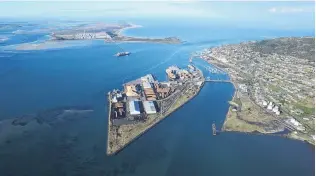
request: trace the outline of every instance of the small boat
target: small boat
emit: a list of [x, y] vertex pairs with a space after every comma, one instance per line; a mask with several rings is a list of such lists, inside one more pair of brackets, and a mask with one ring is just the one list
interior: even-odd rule
[[214, 122], [212, 125], [212, 130], [214, 137], [216, 134], [216, 126]]
[[122, 56], [127, 56], [131, 54], [130, 52], [118, 52], [118, 53], [113, 56], [119, 57]]

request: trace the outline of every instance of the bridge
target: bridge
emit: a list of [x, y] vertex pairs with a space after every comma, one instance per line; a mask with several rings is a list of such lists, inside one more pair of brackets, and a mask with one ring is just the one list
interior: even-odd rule
[[217, 82], [228, 83], [232, 83], [232, 81], [231, 80], [227, 80], [213, 79], [207, 78], [206, 77], [205, 82]]

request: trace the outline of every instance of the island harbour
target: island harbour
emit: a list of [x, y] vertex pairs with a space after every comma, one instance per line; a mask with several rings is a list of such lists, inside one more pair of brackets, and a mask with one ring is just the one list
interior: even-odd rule
[[171, 66], [166, 69], [166, 74], [169, 81], [160, 82], [154, 78], [152, 74], [145, 75], [139, 79], [128, 82], [123, 85], [124, 90], [122, 91], [116, 89], [108, 93], [109, 108], [108, 129], [107, 154], [110, 155], [115, 154], [121, 150], [130, 143], [145, 132], [155, 125], [195, 96], [196, 96], [204, 84], [204, 79], [202, 71], [190, 64], [187, 69], [182, 69], [176, 66]]

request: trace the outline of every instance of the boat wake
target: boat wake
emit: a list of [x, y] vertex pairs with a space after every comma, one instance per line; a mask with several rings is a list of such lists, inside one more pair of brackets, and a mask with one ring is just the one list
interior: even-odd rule
[[174, 58], [174, 56], [185, 49], [185, 47], [182, 47], [178, 49], [169, 55], [169, 57], [168, 57], [164, 60], [157, 64], [151, 67], [140, 72], [138, 71], [136, 71], [128, 76], [124, 77], [122, 80], [124, 83], [127, 80], [131, 79], [136, 76], [140, 74], [141, 72], [141, 74], [145, 74], [152, 70], [153, 70], [166, 63]]

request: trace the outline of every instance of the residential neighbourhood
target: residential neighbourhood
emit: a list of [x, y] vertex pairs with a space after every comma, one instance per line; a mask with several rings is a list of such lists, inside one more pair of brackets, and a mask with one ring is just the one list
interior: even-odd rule
[[315, 106], [314, 99], [315, 95], [314, 78], [315, 71], [314, 62], [314, 46], [315, 38], [303, 37], [301, 38], [285, 38], [266, 40], [259, 42], [247, 42], [239, 44], [234, 44], [217, 47], [205, 50], [202, 54], [202, 58], [211, 63], [221, 67], [229, 74], [237, 89], [237, 95], [242, 96], [247, 96], [250, 100], [269, 114], [281, 122], [280, 126], [286, 124], [292, 126], [294, 130], [310, 134], [309, 137], [314, 133], [314, 117]]

